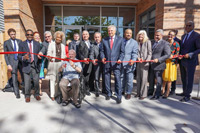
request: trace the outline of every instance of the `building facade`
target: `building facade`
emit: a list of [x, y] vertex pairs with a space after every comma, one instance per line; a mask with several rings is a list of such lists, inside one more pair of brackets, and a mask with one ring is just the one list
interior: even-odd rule
[[[88, 30], [92, 39], [94, 33], [97, 31], [101, 32], [103, 36], [107, 36], [107, 26], [112, 24], [116, 26], [118, 35], [123, 36], [124, 30], [130, 28], [134, 31], [133, 38], [141, 28], [142, 29], [146, 30], [150, 39], [153, 39], [155, 29], [163, 29], [166, 36], [169, 30], [173, 29], [177, 29], [179, 39], [184, 33], [184, 26], [187, 21], [191, 20], [195, 22], [195, 31], [200, 32], [200, 0], [176, 0], [178, 1], [170, 0], [3, 0], [4, 11], [5, 17], [5, 32], [10, 28], [15, 28], [17, 32], [17, 37], [23, 40], [25, 39], [25, 29], [31, 29], [40, 33], [41, 33], [42, 39], [44, 31], [48, 30], [53, 33], [59, 30], [63, 31], [66, 35], [66, 39], [71, 39], [74, 32], [80, 33], [84, 30]], [[198, 83], [200, 71], [198, 66], [195, 76], [195, 83]], [[10, 37], [5, 33], [5, 40]]]

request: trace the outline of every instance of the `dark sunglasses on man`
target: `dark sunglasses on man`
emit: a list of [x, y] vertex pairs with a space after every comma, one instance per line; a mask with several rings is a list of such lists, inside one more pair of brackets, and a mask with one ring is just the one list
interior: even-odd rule
[[26, 34], [26, 36], [33, 36], [33, 34]]

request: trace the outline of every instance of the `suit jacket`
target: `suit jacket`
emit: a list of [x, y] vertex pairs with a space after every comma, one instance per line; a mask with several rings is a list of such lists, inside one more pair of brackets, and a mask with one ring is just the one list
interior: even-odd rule
[[98, 47], [98, 44], [95, 42], [92, 47], [90, 51], [90, 55], [89, 56], [91, 60], [92, 60], [96, 59], [101, 60], [100, 56], [100, 52], [102, 48], [102, 44], [100, 43]]
[[79, 59], [82, 60], [85, 58], [89, 58], [89, 54], [92, 47], [92, 42], [90, 42], [90, 48], [89, 50], [85, 42], [86, 41], [81, 41], [79, 45], [78, 46], [78, 51]]
[[[73, 39], [73, 41], [69, 43], [69, 50], [73, 49], [74, 50], [76, 51], [77, 56], [76, 57], [78, 57], [78, 47], [80, 43], [80, 41], [74, 41]], [[79, 58], [77, 58], [77, 59], [78, 59]]]
[[[152, 45], [150, 40], [147, 41], [142, 44], [142, 48], [140, 45], [141, 44], [137, 44], [139, 45], [139, 47], [138, 50], [139, 48], [138, 53], [138, 58], [141, 58], [143, 60], [151, 60], [152, 56]], [[145, 66], [149, 66], [149, 63], [145, 63]]]
[[[107, 61], [116, 61], [120, 60], [123, 61], [124, 57], [125, 50], [123, 38], [119, 36], [117, 36], [115, 35], [113, 46], [111, 51], [110, 46], [110, 40], [109, 42], [110, 37], [107, 37], [103, 39], [102, 44], [102, 50], [100, 55], [101, 57], [101, 59], [106, 58]], [[116, 68], [120, 69], [120, 65], [115, 62], [110, 62], [112, 63], [107, 63], [105, 64], [105, 68], [110, 68], [111, 66]]]
[[182, 37], [182, 44], [180, 45], [181, 49], [180, 54], [182, 55], [186, 55], [184, 54], [190, 53], [189, 56], [190, 54], [190, 58], [188, 59], [183, 58], [181, 61], [182, 65], [185, 66], [195, 66], [199, 64], [198, 61], [198, 55], [200, 52], [200, 36], [197, 32], [193, 31], [188, 39], [183, 44], [183, 39], [184, 39], [186, 35], [185, 33]]
[[[168, 42], [164, 40], [160, 40], [157, 45], [158, 46], [153, 47], [152, 52], [152, 60], [153, 60], [157, 58], [158, 59], [158, 63], [153, 63], [151, 64], [151, 68], [154, 70], [164, 70], [166, 67], [166, 62], [165, 64], [166, 59], [170, 58], [171, 52], [169, 45], [169, 43]], [[151, 43], [154, 44], [154, 43], [155, 42]]]
[[[125, 53], [123, 61], [129, 61], [131, 60], [136, 61], [138, 56], [138, 44], [135, 40], [131, 38], [131, 39], [126, 42], [125, 49]], [[123, 65], [124, 66], [130, 65], [126, 62], [124, 62]], [[135, 62], [133, 66], [135, 67], [135, 63], [136, 64]]]
[[[22, 67], [23, 65], [22, 71], [25, 73], [30, 73], [31, 67], [31, 56], [29, 53], [29, 60], [24, 60], [23, 57], [26, 53], [22, 54], [20, 54], [19, 53], [18, 58], [22, 63]], [[24, 52], [30, 52], [29, 47], [26, 39], [25, 41], [21, 42], [19, 46], [19, 51]], [[37, 42], [33, 40], [33, 53], [34, 53], [38, 54], [40, 51], [40, 43]], [[38, 73], [40, 72], [40, 66], [39, 62], [38, 57], [37, 55], [34, 55], [34, 63], [37, 74]]]
[[[11, 39], [7, 40], [4, 42], [4, 52], [14, 51], [14, 48], [12, 44]], [[14, 54], [5, 54], [4, 57], [7, 65], [9, 65], [13, 66], [14, 60]], [[16, 39], [18, 47], [19, 48], [19, 45], [22, 41], [18, 39]], [[17, 50], [19, 51], [19, 49]]]

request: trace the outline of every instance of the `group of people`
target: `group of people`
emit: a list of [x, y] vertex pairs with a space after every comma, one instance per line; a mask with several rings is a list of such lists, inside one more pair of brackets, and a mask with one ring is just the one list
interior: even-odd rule
[[[193, 82], [196, 65], [198, 65], [198, 55], [200, 52], [200, 35], [194, 31], [194, 23], [190, 21], [186, 23], [185, 28], [186, 34], [184, 34], [180, 41], [176, 36], [178, 31], [174, 30], [169, 31], [167, 40], [163, 39], [164, 33], [162, 29], [155, 30], [154, 40], [150, 41], [145, 30], [139, 31], [135, 41], [132, 37], [132, 29], [125, 29], [124, 38], [116, 35], [116, 27], [113, 25], [108, 26], [108, 37], [102, 38], [101, 33], [97, 32], [94, 35], [94, 42], [89, 40], [89, 32], [85, 30], [82, 33], [82, 41], [80, 38], [79, 34], [75, 32], [73, 41], [67, 40], [65, 45], [62, 43], [65, 39], [65, 35], [61, 30], [54, 33], [54, 41], [50, 30], [44, 33], [45, 40], [42, 44], [39, 32], [34, 32], [30, 29], [26, 31], [26, 39], [23, 43], [21, 40], [16, 39], [16, 32], [13, 28], [8, 30], [9, 40], [5, 41], [4, 46], [4, 52], [13, 51], [26, 52], [28, 53], [8, 54], [5, 55], [5, 59], [8, 66], [8, 70], [11, 72], [13, 80], [14, 91], [16, 98], [20, 98], [19, 88], [17, 82], [17, 73], [19, 68], [24, 84], [25, 101], [30, 102], [31, 81], [33, 81], [34, 93], [36, 100], [41, 100], [42, 93], [41, 88], [42, 79], [49, 79], [50, 83], [50, 96], [53, 101], [60, 92], [62, 95], [62, 105], [66, 107], [72, 98], [75, 107], [80, 108], [81, 106], [78, 101], [78, 97], [80, 85], [80, 75], [83, 75], [84, 87], [88, 96], [92, 90], [95, 92], [95, 96], [98, 98], [101, 92], [106, 95], [105, 99], [110, 100], [112, 96], [111, 81], [111, 74], [114, 73], [114, 83], [115, 87], [116, 103], [121, 104], [122, 95], [125, 95], [125, 99], [130, 100], [133, 89], [134, 72], [136, 69], [137, 93], [135, 96], [142, 100], [148, 96], [152, 95], [151, 100], [159, 99], [161, 95], [166, 98], [171, 94], [175, 93], [177, 74], [177, 65], [179, 64], [181, 72], [181, 77], [183, 85], [183, 93], [177, 95], [183, 96], [181, 101], [186, 102], [190, 100], [190, 93], [192, 92]], [[100, 77], [102, 77], [102, 89], [100, 89]], [[62, 79], [58, 78], [60, 77], [59, 73], [62, 73]], [[70, 83], [71, 89], [68, 88]], [[68, 59], [67, 61], [61, 59]]]

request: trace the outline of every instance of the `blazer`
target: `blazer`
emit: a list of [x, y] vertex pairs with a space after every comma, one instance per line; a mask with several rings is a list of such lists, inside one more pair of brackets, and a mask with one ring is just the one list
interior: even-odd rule
[[89, 54], [93, 44], [92, 43], [90, 40], [90, 48], [89, 50], [85, 42], [86, 41], [81, 41], [79, 45], [78, 46], [78, 55], [80, 60], [84, 60], [84, 58], [89, 58]]
[[197, 32], [193, 31], [190, 36], [187, 40], [187, 41], [183, 43], [183, 39], [184, 39], [186, 35], [185, 33], [182, 37], [182, 44], [180, 46], [181, 48], [180, 53], [181, 55], [185, 55], [185, 54], [189, 53], [190, 57], [189, 59], [183, 58], [181, 61], [182, 65], [185, 66], [195, 66], [199, 64], [198, 61], [198, 55], [200, 52], [200, 36]]
[[69, 50], [73, 49], [74, 50], [76, 51], [76, 54], [78, 54], [78, 47], [80, 43], [80, 41], [74, 41], [73, 39], [73, 41], [69, 43]]
[[[12, 44], [11, 39], [7, 40], [4, 42], [4, 52], [14, 51], [14, 48]], [[14, 60], [14, 54], [5, 54], [4, 57], [7, 65], [9, 65], [13, 66]], [[18, 47], [19, 48], [19, 45], [22, 41], [18, 39], [16, 39]], [[19, 49], [17, 50], [19, 51]]]
[[[153, 48], [152, 51], [152, 60], [156, 59], [156, 58], [158, 59], [158, 63], [151, 63], [151, 69], [156, 70], [164, 70], [166, 67], [166, 62], [165, 64], [166, 59], [170, 58], [171, 52], [169, 45], [169, 43], [168, 42], [164, 40], [160, 40], [157, 45], [157, 46], [151, 48]], [[154, 44], [154, 43], [155, 42], [151, 43]]]
[[[102, 50], [100, 55], [101, 59], [106, 58], [107, 61], [116, 61], [120, 60], [123, 61], [124, 57], [125, 50], [123, 38], [119, 36], [115, 35], [113, 46], [111, 51], [110, 46], [110, 40], [109, 42], [110, 37], [107, 37], [103, 39], [102, 44]], [[105, 63], [105, 68], [115, 67], [116, 68], [120, 69], [121, 65], [116, 63], [116, 62]]]
[[[29, 53], [29, 60], [24, 60], [23, 57], [26, 53], [22, 54], [20, 54], [19, 53], [18, 58], [22, 63], [23, 69], [22, 67], [22, 72], [26, 73], [30, 73], [31, 67], [31, 56]], [[19, 51], [24, 52], [30, 52], [29, 47], [26, 39], [25, 41], [21, 42], [19, 46]], [[40, 51], [40, 43], [37, 42], [33, 40], [32, 39], [33, 43], [33, 53], [34, 53], [38, 54]], [[36, 55], [34, 55], [34, 61], [36, 72], [39, 73], [40, 71], [40, 63], [38, 59], [38, 56]]]
[[[138, 46], [137, 42], [133, 39], [132, 38], [126, 42], [125, 48], [125, 52], [123, 61], [127, 61], [131, 60], [136, 61], [138, 56]], [[129, 63], [125, 62], [121, 64], [123, 64], [123, 66], [129, 65], [127, 64]], [[134, 67], [135, 65], [137, 63], [134, 63]]]
[[96, 59], [101, 60], [100, 56], [100, 52], [102, 48], [102, 44], [100, 42], [99, 47], [96, 42], [95, 42], [92, 47], [90, 51], [90, 55], [89, 56], [91, 60], [92, 60]]
[[[142, 44], [142, 48], [138, 42], [138, 46], [139, 44], [138, 53], [138, 58], [141, 58], [143, 60], [151, 60], [152, 56], [152, 45], [150, 40], [147, 41]], [[146, 66], [149, 66], [149, 63], [147, 62], [143, 64]]]
[[[56, 45], [58, 45], [54, 42], [52, 42], [51, 44], [50, 42], [47, 52], [47, 56], [57, 57], [56, 56]], [[56, 67], [54, 61], [55, 63], [55, 59], [52, 59], [52, 62], [49, 61], [48, 66], [48, 71], [47, 75], [52, 75], [50, 74], [54, 75], [58, 75], [56, 74], [57, 70], [55, 70]], [[61, 43], [61, 58], [65, 58], [66, 56], [65, 49], [65, 45]]]

